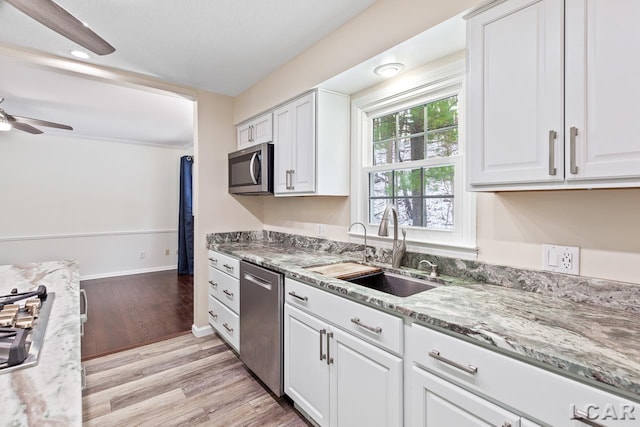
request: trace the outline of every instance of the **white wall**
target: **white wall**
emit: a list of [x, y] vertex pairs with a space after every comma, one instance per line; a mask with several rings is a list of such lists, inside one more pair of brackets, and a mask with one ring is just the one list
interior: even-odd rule
[[[176, 266], [178, 200], [179, 190], [179, 159], [187, 150], [49, 135], [34, 135], [13, 131], [0, 134], [0, 193], [3, 202], [0, 211], [0, 264], [7, 264], [56, 259], [79, 259], [81, 278], [106, 276], [170, 268]], [[140, 258], [140, 252], [145, 252], [145, 259]], [[165, 249], [170, 249], [170, 255], [165, 255]]]

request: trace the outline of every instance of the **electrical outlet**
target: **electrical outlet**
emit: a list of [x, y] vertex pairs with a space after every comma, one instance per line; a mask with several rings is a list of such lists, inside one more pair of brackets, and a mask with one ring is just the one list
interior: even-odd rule
[[145, 251], [141, 251], [139, 257], [141, 259], [145, 259], [146, 255]]
[[170, 255], [170, 249], [166, 248], [168, 249], [165, 249], [165, 255], [168, 255], [166, 256]]
[[326, 228], [325, 224], [318, 224], [317, 227], [317, 233], [318, 237], [325, 237], [326, 235]]
[[579, 275], [580, 260], [579, 253], [579, 247], [559, 246], [557, 245], [543, 244], [543, 270], [574, 275]]

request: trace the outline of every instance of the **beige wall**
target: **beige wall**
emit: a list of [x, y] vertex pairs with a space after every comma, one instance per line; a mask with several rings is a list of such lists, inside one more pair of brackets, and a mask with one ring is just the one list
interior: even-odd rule
[[592, 190], [488, 193], [478, 195], [478, 233], [479, 259], [491, 263], [537, 269], [541, 269], [542, 259], [542, 244], [547, 243], [581, 247], [581, 275], [636, 283], [640, 283], [640, 189], [613, 189], [609, 190]]
[[194, 150], [195, 160], [193, 179], [195, 227], [194, 258], [194, 297], [196, 302], [194, 306], [194, 323], [196, 327], [207, 326], [207, 261], [206, 234], [216, 232], [262, 229], [262, 197], [234, 197], [227, 193], [227, 154], [236, 149], [236, 136], [233, 121], [233, 98], [198, 90], [197, 99], [196, 141]]

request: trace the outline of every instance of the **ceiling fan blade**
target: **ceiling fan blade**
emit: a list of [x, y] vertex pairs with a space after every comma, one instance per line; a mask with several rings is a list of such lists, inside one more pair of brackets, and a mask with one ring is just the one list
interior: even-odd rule
[[32, 134], [41, 134], [44, 132], [32, 126], [25, 123], [16, 122], [12, 122], [12, 124], [13, 128]]
[[18, 123], [30, 125], [50, 127], [55, 128], [69, 130], [74, 130], [71, 126], [53, 122], [43, 120], [24, 117], [18, 116], [12, 116], [7, 114], [8, 119], [14, 126]]
[[91, 51], [99, 55], [106, 55], [114, 52], [115, 48], [86, 26], [86, 25], [57, 4], [52, 0], [4, 0], [8, 3], [37, 21], [58, 33]]

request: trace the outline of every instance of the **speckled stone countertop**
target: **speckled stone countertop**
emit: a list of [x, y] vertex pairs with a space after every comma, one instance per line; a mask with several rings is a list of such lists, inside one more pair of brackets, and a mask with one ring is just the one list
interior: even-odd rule
[[7, 266], [0, 266], [0, 295], [8, 294], [13, 287], [21, 291], [35, 290], [40, 283], [46, 286], [48, 292], [54, 292], [55, 296], [37, 366], [18, 370], [5, 374], [0, 373], [0, 426], [82, 426], [81, 367], [80, 332], [79, 269], [78, 263], [74, 261], [60, 261]]
[[[577, 379], [584, 379], [593, 384], [607, 384], [606, 389], [640, 402], [640, 313], [579, 303], [552, 295], [444, 277], [445, 285], [405, 298], [398, 297], [308, 271], [305, 267], [347, 261], [362, 261], [354, 253], [322, 251], [298, 247], [290, 244], [257, 239], [252, 241], [222, 242], [209, 239], [210, 248], [283, 273], [288, 276], [375, 307], [460, 334], [507, 354], [545, 366], [557, 368]], [[421, 272], [410, 269], [402, 269], [401, 274], [419, 276]], [[385, 268], [389, 265], [371, 263]]]

